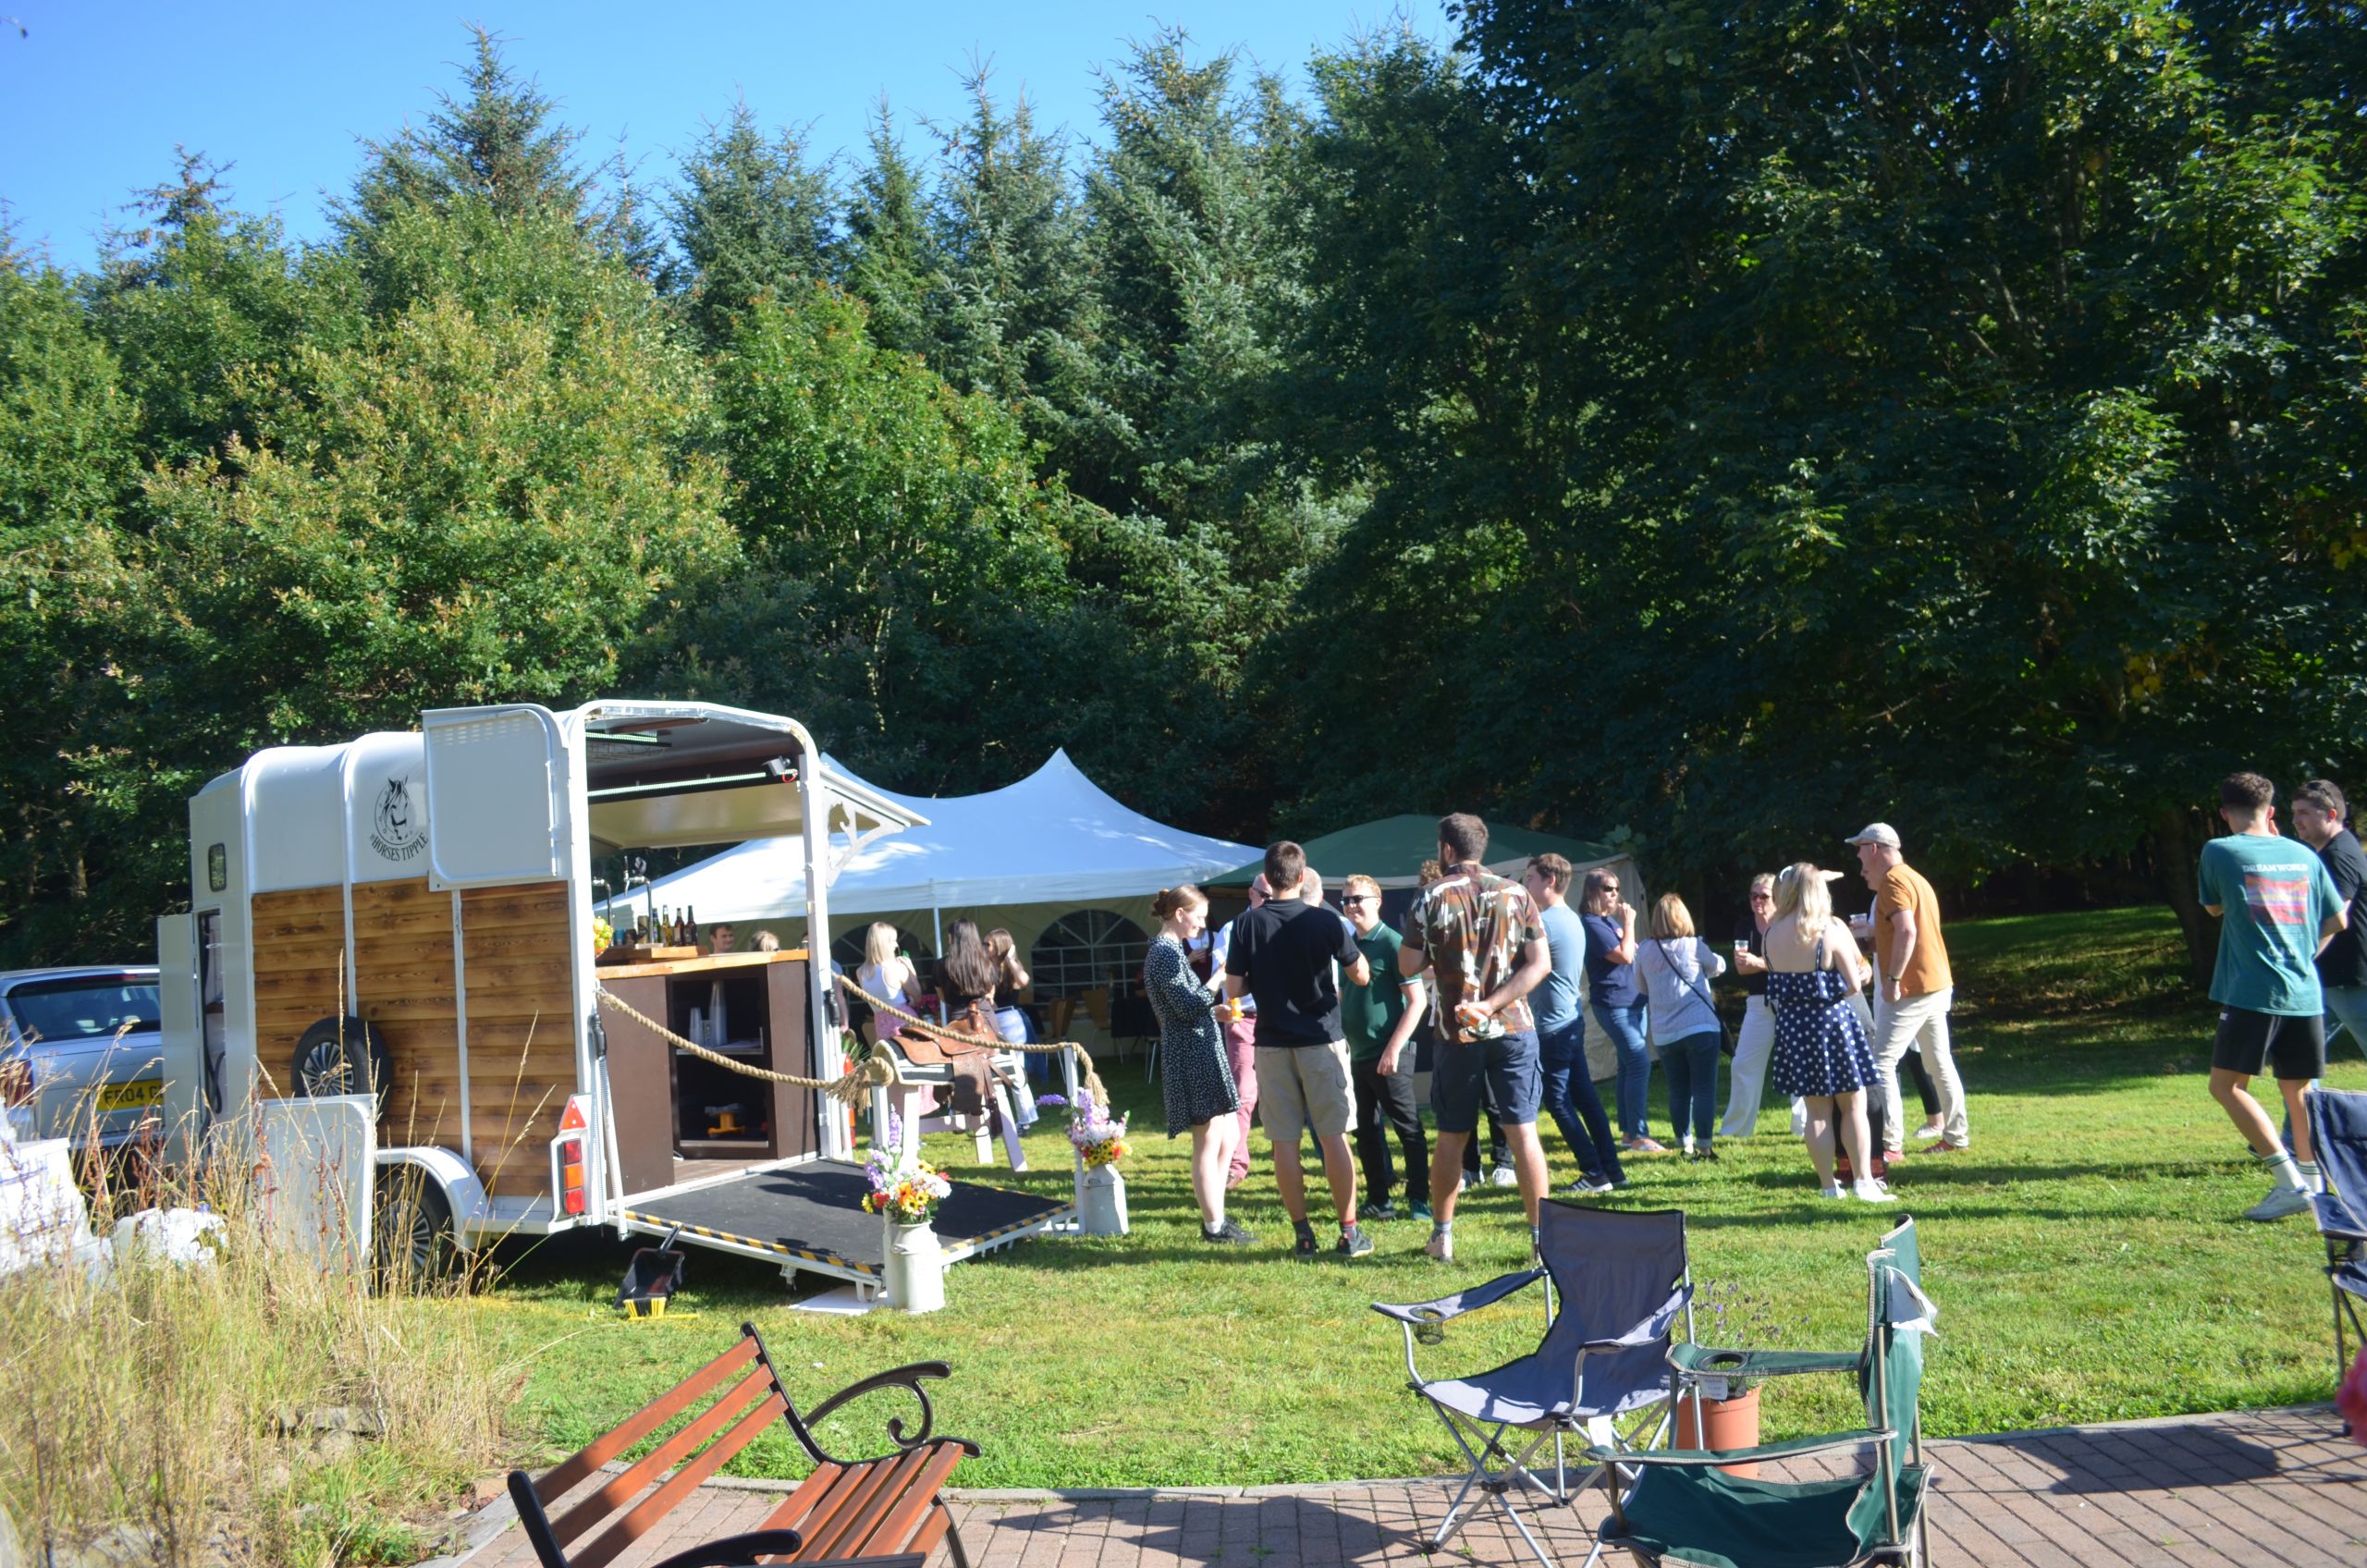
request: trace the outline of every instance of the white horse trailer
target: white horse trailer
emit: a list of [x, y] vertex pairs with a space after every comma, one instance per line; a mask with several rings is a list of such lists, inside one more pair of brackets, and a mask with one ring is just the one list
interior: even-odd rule
[[[563, 714], [528, 704], [426, 711], [416, 731], [369, 734], [339, 746], [269, 748], [210, 783], [190, 800], [190, 912], [159, 920], [168, 1124], [198, 1127], [236, 1116], [257, 1100], [373, 1085], [380, 1096], [379, 1165], [415, 1168], [413, 1209], [389, 1218], [421, 1245], [597, 1225], [644, 1231], [663, 1223], [664, 1196], [851, 1155], [849, 1123], [818, 1092], [738, 1077], [739, 1116], [708, 1116], [719, 1067], [598, 1004], [603, 982], [677, 1035], [696, 1005], [734, 1058], [779, 1072], [833, 1079], [845, 1064], [830, 1003], [827, 891], [838, 864], [869, 839], [926, 820], [827, 767], [812, 738], [794, 720], [698, 703], [603, 701]], [[702, 846], [794, 834], [803, 839], [813, 952], [731, 954], [670, 965], [595, 966], [593, 857], [623, 850]], [[796, 1255], [780, 1236], [755, 1236], [733, 1249], [863, 1281], [869, 1269]]]

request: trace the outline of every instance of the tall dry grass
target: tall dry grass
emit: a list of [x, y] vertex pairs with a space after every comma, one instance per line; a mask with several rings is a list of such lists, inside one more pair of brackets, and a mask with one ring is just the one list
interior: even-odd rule
[[264, 1242], [252, 1145], [233, 1128], [216, 1127], [202, 1156], [167, 1170], [147, 1161], [115, 1162], [95, 1182], [94, 1228], [104, 1237], [109, 1211], [148, 1207], [206, 1207], [225, 1219], [224, 1243], [202, 1266], [136, 1256], [102, 1280], [61, 1256], [0, 1280], [0, 1496], [36, 1562], [46, 1545], [64, 1557], [109, 1534], [138, 1558], [170, 1565], [411, 1562], [433, 1549], [453, 1499], [502, 1458], [500, 1417], [523, 1369], [501, 1365], [461, 1278], [429, 1281], [374, 1279], [374, 1270], [325, 1268], [302, 1250], [276, 1249]]

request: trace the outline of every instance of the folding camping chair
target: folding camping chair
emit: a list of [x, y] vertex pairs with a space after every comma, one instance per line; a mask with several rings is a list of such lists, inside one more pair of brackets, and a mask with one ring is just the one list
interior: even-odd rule
[[[1921, 1340], [1937, 1313], [1908, 1272], [1907, 1259], [1886, 1246], [1868, 1255], [1868, 1335], [1862, 1359], [1866, 1427], [1730, 1451], [1669, 1450], [1648, 1452], [1591, 1449], [1586, 1458], [1600, 1462], [1613, 1513], [1600, 1526], [1588, 1568], [1609, 1548], [1625, 1549], [1644, 1563], [1746, 1563], [1757, 1568], [1846, 1568], [1877, 1562], [1927, 1568], [1929, 1561], [1925, 1501], [1931, 1474], [1920, 1447], [1919, 1400], [1923, 1357]], [[1797, 1483], [1738, 1477], [1720, 1465], [1780, 1460], [1872, 1444], [1875, 1461], [1869, 1474]], [[1623, 1498], [1618, 1471], [1633, 1469], [1636, 1479]]]
[[2336, 1380], [2339, 1384], [2349, 1370], [2345, 1337], [2345, 1318], [2362, 1345], [2367, 1345], [2367, 1325], [2362, 1323], [2357, 1301], [2367, 1298], [2367, 1093], [2318, 1088], [2308, 1093], [2306, 1106], [2312, 1142], [2327, 1191], [2312, 1198], [2314, 1217], [2326, 1250], [2325, 1272], [2329, 1280], [2336, 1341]]
[[[1507, 1496], [1515, 1487], [1533, 1488], [1555, 1504], [1571, 1502], [1564, 1443], [1574, 1433], [1621, 1454], [1662, 1439], [1674, 1411], [1674, 1382], [1668, 1358], [1675, 1319], [1688, 1313], [1691, 1294], [1683, 1211], [1614, 1212], [1550, 1199], [1540, 1206], [1538, 1252], [1540, 1265], [1431, 1302], [1374, 1305], [1374, 1310], [1399, 1322], [1404, 1335], [1410, 1389], [1437, 1414], [1472, 1465], [1429, 1546], [1441, 1549], [1465, 1521], [1464, 1507], [1475, 1488], [1496, 1501], [1546, 1568], [1554, 1563]], [[1512, 1295], [1539, 1280], [1546, 1280], [1546, 1331], [1535, 1352], [1489, 1371], [1459, 1378], [1425, 1378], [1416, 1363], [1416, 1342], [1438, 1343], [1445, 1322]], [[1547, 1442], [1553, 1447], [1553, 1484], [1548, 1485], [1531, 1466]], [[1510, 1430], [1528, 1436], [1525, 1448], [1505, 1442]], [[1626, 1435], [1617, 1425], [1632, 1417]]]
[[[1767, 1348], [1730, 1348], [1695, 1343], [1689, 1340], [1672, 1346], [1671, 1360], [1677, 1371], [1680, 1399], [1724, 1398], [1723, 1386], [1730, 1379], [1755, 1384], [1768, 1378], [1818, 1373], [1866, 1373], [1866, 1349], [1839, 1352], [1803, 1352]], [[1893, 1254], [1895, 1267], [1919, 1290], [1922, 1286], [1919, 1246], [1913, 1218], [1902, 1214], [1899, 1224], [1879, 1241], [1878, 1246]], [[1706, 1431], [1697, 1404], [1695, 1431]]]

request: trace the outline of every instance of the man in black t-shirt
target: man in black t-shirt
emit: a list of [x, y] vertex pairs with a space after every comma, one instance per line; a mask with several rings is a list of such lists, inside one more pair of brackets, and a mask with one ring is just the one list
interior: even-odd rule
[[2290, 799], [2294, 834], [2315, 850], [2349, 916], [2349, 925], [2336, 934], [2315, 961], [2324, 1000], [2324, 1031], [2329, 1046], [2337, 1031], [2347, 1030], [2362, 1052], [2367, 1052], [2367, 943], [2361, 942], [2362, 892], [2367, 890], [2367, 851], [2348, 826], [2347, 801], [2338, 787], [2329, 780], [2316, 779], [2302, 785]]
[[1271, 1145], [1278, 1190], [1294, 1228], [1296, 1258], [1312, 1262], [1318, 1250], [1307, 1214], [1300, 1146], [1302, 1128], [1313, 1127], [1340, 1223], [1339, 1255], [1356, 1257], [1372, 1252], [1372, 1243], [1355, 1221], [1355, 1185], [1346, 1134], [1355, 1128], [1354, 1096], [1341, 1016], [1340, 971], [1359, 986], [1370, 985], [1370, 970], [1346, 921], [1325, 904], [1302, 901], [1306, 865], [1300, 845], [1280, 840], [1265, 851], [1269, 900], [1234, 921], [1225, 963], [1227, 996], [1254, 995], [1257, 1008], [1256, 1044], [1258, 1114]]

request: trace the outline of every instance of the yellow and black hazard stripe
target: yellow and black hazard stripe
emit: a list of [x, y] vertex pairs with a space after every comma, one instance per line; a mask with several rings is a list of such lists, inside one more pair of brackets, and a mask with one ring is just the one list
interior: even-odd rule
[[1062, 1208], [1012, 1222], [966, 1239], [969, 1245], [982, 1251], [988, 1243], [1012, 1232], [1058, 1221], [1065, 1215], [1073, 1215], [1073, 1209]]
[[630, 1221], [664, 1230], [679, 1229], [682, 1232], [736, 1245], [756, 1249], [778, 1256], [849, 1269], [872, 1277], [881, 1274], [879, 1266], [844, 1258], [828, 1252], [740, 1235], [626, 1209], [622, 1217]]

